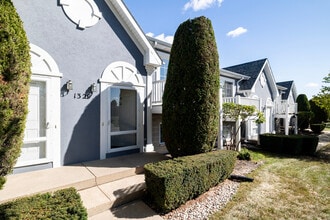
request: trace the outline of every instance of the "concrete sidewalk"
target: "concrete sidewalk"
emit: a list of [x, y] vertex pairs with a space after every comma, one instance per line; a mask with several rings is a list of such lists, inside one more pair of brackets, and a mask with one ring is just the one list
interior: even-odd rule
[[[130, 179], [137, 177], [140, 185], [144, 181], [144, 177], [140, 178], [144, 164], [163, 160], [168, 158], [165, 155], [157, 153], [141, 153], [94, 161], [56, 168], [17, 174], [8, 176], [4, 188], [0, 192], [0, 204], [14, 199], [39, 193], [50, 192], [65, 188], [72, 187], [77, 189], [82, 196], [84, 204], [90, 204], [94, 202], [95, 198], [89, 198], [89, 195], [80, 192], [85, 192], [94, 188], [99, 189], [112, 184], [112, 190], [119, 191], [122, 189], [114, 189], [113, 184], [117, 181], [121, 181], [125, 183], [134, 182]], [[131, 214], [136, 215], [137, 219], [161, 219], [147, 206], [141, 202], [128, 204], [131, 206], [122, 206], [107, 219], [117, 219], [114, 217], [118, 216], [118, 219], [125, 219], [123, 215], [128, 215], [127, 218], [131, 219]], [[98, 213], [90, 219], [99, 219], [98, 217], [103, 215], [102, 220], [107, 215], [106, 213]], [[140, 213], [151, 213], [142, 218], [137, 215]], [[109, 195], [105, 195], [109, 199], [113, 199]], [[108, 217], [111, 212], [108, 208]], [[133, 214], [128, 210], [134, 210]], [[125, 192], [126, 190], [121, 190]]]

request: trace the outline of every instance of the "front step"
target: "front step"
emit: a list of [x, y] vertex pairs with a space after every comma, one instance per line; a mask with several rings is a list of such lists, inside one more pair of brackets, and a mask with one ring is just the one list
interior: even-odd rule
[[88, 216], [90, 217], [111, 209], [138, 199], [142, 197], [145, 189], [144, 174], [140, 174], [138, 175], [132, 176], [100, 185], [87, 189], [79, 191], [82, 201], [88, 212]]
[[141, 153], [136, 154], [96, 161], [50, 169], [17, 174], [8, 176], [5, 186], [0, 192], [0, 204], [9, 201], [22, 197], [33, 195], [38, 193], [51, 192], [61, 189], [72, 187], [76, 188], [81, 196], [84, 204], [88, 211], [90, 217], [109, 209], [134, 200], [141, 197], [145, 187], [143, 171], [144, 164], [169, 159], [165, 155], [154, 153]]

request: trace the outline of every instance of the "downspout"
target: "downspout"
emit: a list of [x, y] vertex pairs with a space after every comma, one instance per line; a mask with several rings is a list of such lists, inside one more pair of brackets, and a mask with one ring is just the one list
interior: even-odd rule
[[236, 94], [243, 94], [243, 93], [239, 91], [239, 86], [240, 88], [239, 83], [244, 80], [244, 77], [243, 77], [237, 81], [236, 84]]

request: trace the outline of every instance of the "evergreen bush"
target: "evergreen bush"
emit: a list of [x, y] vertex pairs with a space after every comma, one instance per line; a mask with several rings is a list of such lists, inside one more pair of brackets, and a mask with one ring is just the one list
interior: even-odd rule
[[198, 196], [205, 192], [214, 186], [228, 178], [233, 171], [237, 155], [235, 151], [220, 150], [196, 155], [175, 158], [172, 160], [167, 160], [155, 163], [151, 163], [144, 166], [145, 170], [145, 180], [146, 182], [147, 194], [152, 205], [154, 205], [157, 210], [165, 213], [178, 207], [185, 202]]
[[21, 21], [11, 1], [9, 0], [0, 0], [0, 123], [0, 190], [5, 182], [5, 176], [11, 172], [19, 156], [22, 143], [24, 129], [27, 112], [27, 103], [29, 89], [30, 71], [31, 61], [30, 63], [29, 46], [28, 41]]
[[10, 202], [5, 203], [0, 205], [0, 219], [4, 220], [15, 219], [25, 220], [40, 219], [87, 219], [87, 211], [82, 202], [80, 196], [74, 188], [69, 188], [57, 191], [53, 194], [48, 193], [42, 194], [38, 194], [33, 196], [21, 198]]
[[219, 84], [220, 79], [219, 58], [213, 28], [210, 20], [202, 16], [194, 19], [183, 22], [178, 28], [175, 34], [169, 62], [168, 72], [163, 97], [163, 134], [166, 146], [170, 154], [174, 157], [197, 154], [211, 151], [215, 144], [218, 133], [219, 121]]
[[309, 126], [311, 115], [312, 115], [310, 105], [307, 96], [304, 94], [299, 94], [296, 100], [298, 107], [298, 128], [302, 131], [308, 128]]
[[309, 101], [311, 110], [313, 114], [311, 118], [311, 124], [316, 124], [325, 123], [327, 121], [328, 117], [328, 112], [326, 108], [325, 110], [325, 107], [319, 105], [319, 104], [320, 103], [313, 99], [312, 99]]
[[299, 155], [311, 155], [311, 156], [315, 154], [319, 139], [317, 136], [307, 135], [288, 135], [268, 134], [260, 134], [259, 136], [260, 144], [261, 148], [262, 148], [269, 151], [278, 153], [282, 154]]

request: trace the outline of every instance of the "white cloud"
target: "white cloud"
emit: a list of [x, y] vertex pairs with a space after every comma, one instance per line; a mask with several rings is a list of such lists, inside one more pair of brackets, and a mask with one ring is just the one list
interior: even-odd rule
[[307, 82], [306, 87], [309, 87], [314, 88], [320, 86], [316, 83], [312, 82], [309, 83], [308, 84]]
[[147, 35], [145, 36], [154, 37], [154, 34], [150, 32], [149, 32], [145, 34]]
[[168, 43], [171, 43], [172, 45], [174, 37], [175, 36], [165, 36], [165, 34], [163, 33], [159, 35], [154, 38], [164, 41]]
[[159, 35], [155, 36], [154, 33], [149, 32], [145, 34], [147, 35], [147, 36], [156, 38], [156, 39], [172, 44], [174, 39], [174, 36], [168, 35], [170, 36], [165, 36], [165, 34], [163, 33]]
[[189, 2], [188, 2], [184, 5], [183, 10], [186, 11], [191, 8], [195, 11], [203, 10], [209, 8], [217, 2], [219, 7], [221, 6], [221, 3], [225, 0], [189, 0]]
[[242, 27], [240, 27], [236, 28], [237, 29], [231, 31], [227, 33], [227, 36], [232, 37], [237, 37], [247, 32], [247, 29], [246, 29]]

